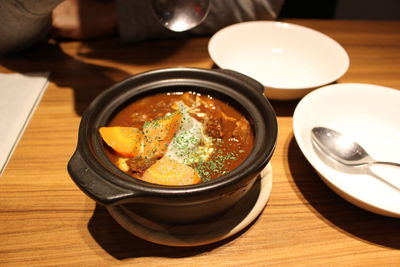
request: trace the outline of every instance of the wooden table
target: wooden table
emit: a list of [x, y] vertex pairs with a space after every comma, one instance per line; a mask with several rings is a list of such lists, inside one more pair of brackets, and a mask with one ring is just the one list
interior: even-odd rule
[[[26, 72], [51, 70], [51, 81], [44, 96], [0, 181], [0, 265], [58, 266], [62, 265], [81, 266], [94, 265], [107, 266], [116, 264], [129, 265], [182, 266], [190, 265], [217, 266], [312, 265], [359, 265], [400, 266], [400, 220], [376, 215], [355, 207], [338, 196], [323, 183], [303, 156], [294, 139], [292, 127], [292, 115], [298, 101], [282, 102], [272, 102], [278, 116], [279, 136], [276, 150], [272, 159], [273, 173], [273, 190], [268, 204], [261, 215], [250, 228], [238, 235], [225, 241], [200, 247], [176, 248], [153, 244], [142, 240], [130, 234], [117, 224], [104, 208], [97, 205], [77, 188], [68, 175], [66, 165], [76, 146], [79, 123], [83, 111], [95, 96], [110, 85], [130, 75], [151, 69], [180, 66], [210, 68], [215, 67], [207, 52], [208, 38], [196, 38], [187, 40], [173, 40], [124, 45], [113, 39], [100, 41], [53, 43], [40, 45], [32, 50], [1, 59], [0, 72]], [[338, 82], [355, 82], [376, 84], [400, 89], [400, 22], [293, 20], [292, 22], [310, 27], [322, 32], [338, 41], [348, 52], [351, 64], [349, 70]]]

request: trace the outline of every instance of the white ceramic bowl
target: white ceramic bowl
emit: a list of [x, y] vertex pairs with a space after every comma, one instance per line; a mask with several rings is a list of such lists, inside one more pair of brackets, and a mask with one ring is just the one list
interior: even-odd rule
[[301, 150], [307, 159], [327, 185], [346, 200], [362, 208], [378, 214], [394, 217], [400, 217], [400, 168], [381, 166], [372, 167], [369, 172], [359, 172], [354, 169], [344, 168], [341, 164], [333, 165], [323, 160], [313, 147], [311, 140], [311, 129], [316, 126], [321, 126], [331, 128], [353, 138], [374, 158], [378, 160], [400, 162], [400, 91], [385, 87], [366, 84], [337, 84], [323, 87], [310, 93], [301, 100], [295, 110], [293, 118], [293, 126], [295, 138]]
[[349, 58], [342, 46], [328, 36], [309, 28], [294, 24], [271, 21], [253, 21], [231, 25], [217, 32], [209, 41], [208, 48], [211, 59], [221, 68], [235, 70], [256, 79], [266, 87], [266, 94], [268, 98], [278, 100], [287, 100], [300, 98], [315, 88], [334, 82], [346, 72], [349, 66]]

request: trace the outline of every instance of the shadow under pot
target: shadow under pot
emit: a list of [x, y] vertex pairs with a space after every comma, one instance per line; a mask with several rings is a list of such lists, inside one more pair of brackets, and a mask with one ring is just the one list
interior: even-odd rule
[[[209, 218], [227, 210], [246, 194], [254, 183], [261, 170], [266, 167], [274, 151], [277, 138], [277, 119], [272, 107], [263, 94], [264, 88], [261, 84], [250, 78], [236, 72], [225, 70], [213, 70], [193, 68], [169, 68], [145, 72], [131, 77], [116, 84], [102, 93], [93, 101], [85, 112], [80, 123], [77, 148], [68, 164], [69, 174], [82, 191], [97, 202], [109, 208], [113, 206], [119, 205], [130, 210], [141, 217], [161, 223], [174, 224], [184, 224]], [[130, 176], [116, 167], [105, 154], [105, 146], [99, 133], [99, 128], [107, 125], [116, 114], [129, 104], [144, 97], [160, 93], [189, 91], [211, 96], [227, 103], [244, 115], [251, 125], [254, 136], [254, 145], [248, 157], [235, 169], [215, 179], [197, 184], [181, 186], [171, 186], [148, 183]]]

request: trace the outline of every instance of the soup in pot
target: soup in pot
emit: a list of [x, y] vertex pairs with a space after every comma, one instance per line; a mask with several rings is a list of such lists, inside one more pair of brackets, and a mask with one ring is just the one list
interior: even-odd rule
[[105, 143], [105, 152], [109, 159], [121, 170], [133, 177], [151, 183], [167, 185], [184, 185], [195, 184], [215, 179], [231, 171], [241, 164], [251, 152], [254, 144], [254, 137], [252, 129], [246, 117], [233, 107], [213, 97], [192, 92], [176, 92], [174, 93], [162, 93], [142, 98], [132, 103], [120, 111], [111, 121], [108, 126], [99, 128], [100, 134]]

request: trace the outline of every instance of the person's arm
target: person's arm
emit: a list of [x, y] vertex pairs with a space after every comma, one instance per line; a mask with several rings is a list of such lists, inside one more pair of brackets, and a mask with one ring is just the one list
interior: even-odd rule
[[47, 36], [51, 28], [51, 12], [62, 0], [1, 0], [0, 7], [0, 55], [2, 55], [20, 50], [30, 46], [43, 39]]
[[53, 37], [58, 37], [81, 40], [102, 38], [116, 34], [117, 24], [116, 26], [115, 9], [115, 5], [114, 0], [66, 0], [55, 8], [52, 13], [52, 31]]
[[126, 43], [152, 39], [159, 39], [168, 38], [181, 35], [180, 33], [175, 33], [163, 27], [157, 20], [153, 13], [150, 0], [115, 0], [116, 8], [118, 30], [121, 41]]
[[186, 33], [175, 33], [164, 28], [153, 15], [151, 5], [149, 0], [116, 0], [116, 4], [117, 18], [120, 37], [123, 42], [131, 42], [149, 39], [158, 39], [175, 37], [187, 34], [202, 35], [211, 34], [228, 25], [239, 22], [255, 20], [271, 20], [276, 19], [283, 3], [286, 0], [210, 0], [211, 4], [209, 13], [202, 24]]
[[246, 21], [261, 20], [275, 20], [278, 16], [281, 8], [285, 0], [210, 0], [211, 4], [208, 16], [205, 19], [199, 26], [191, 30], [190, 32], [195, 34], [206, 35], [212, 34], [225, 27], [232, 24]]

